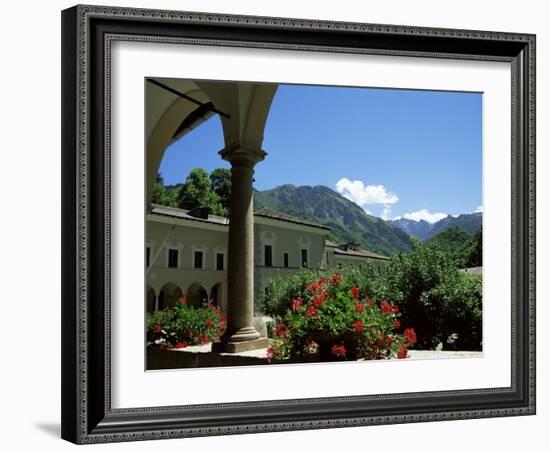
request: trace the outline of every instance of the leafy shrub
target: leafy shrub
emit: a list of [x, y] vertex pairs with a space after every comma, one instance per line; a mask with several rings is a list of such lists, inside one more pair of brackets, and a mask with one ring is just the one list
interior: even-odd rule
[[383, 276], [377, 279], [376, 296], [385, 296], [393, 298], [401, 309], [403, 326], [414, 328], [418, 335], [418, 347], [430, 349], [442, 342], [452, 333], [458, 333], [460, 338], [458, 343], [460, 348], [481, 349], [482, 280], [480, 276], [466, 274], [460, 271], [457, 260], [447, 253], [423, 244], [418, 240], [412, 239], [413, 252], [394, 256], [386, 267]]
[[189, 345], [203, 344], [217, 340], [224, 333], [226, 326], [226, 321], [220, 309], [211, 305], [207, 307], [195, 308], [188, 304], [186, 297], [181, 297], [174, 307], [163, 309], [147, 315], [147, 331], [148, 345], [157, 346], [162, 349], [166, 347], [183, 348]]
[[260, 301], [261, 307], [264, 313], [277, 319], [281, 319], [291, 307], [292, 299], [297, 298], [305, 298], [307, 295], [307, 286], [316, 281], [322, 278], [330, 278], [334, 275], [342, 276], [341, 286], [349, 288], [353, 286], [358, 286], [362, 292], [362, 296], [371, 297], [374, 292], [375, 278], [378, 274], [378, 272], [374, 265], [367, 264], [361, 270], [352, 266], [346, 266], [340, 269], [335, 268], [331, 271], [315, 269], [302, 269], [292, 275], [288, 275], [274, 278], [268, 281], [266, 285], [265, 292], [261, 294]]
[[[417, 332], [418, 340], [417, 349], [432, 349], [454, 332], [459, 334], [457, 349], [481, 349], [482, 285], [481, 276], [461, 273], [457, 259], [445, 252], [431, 246], [422, 244], [418, 239], [412, 239], [412, 252], [394, 255], [384, 268], [381, 275], [373, 265], [368, 265], [362, 269], [346, 266], [336, 272], [342, 275], [341, 287], [349, 290], [355, 285], [359, 290], [362, 298], [370, 298], [377, 302], [390, 298], [400, 309], [401, 315], [400, 319], [404, 328], [412, 328]], [[320, 278], [330, 279], [336, 271], [308, 270], [304, 269], [290, 276], [273, 279], [268, 283], [261, 303], [265, 313], [281, 321], [285, 318], [294, 298], [307, 298], [307, 286]]]
[[302, 296], [292, 298], [283, 318], [274, 328], [272, 342], [267, 354], [269, 360], [283, 360], [287, 358], [300, 358], [308, 354], [319, 352], [321, 360], [353, 360], [361, 358], [372, 359], [385, 359], [393, 357], [406, 358], [407, 348], [416, 342], [416, 336], [413, 329], [406, 329], [404, 335], [395, 331], [401, 327], [399, 320], [399, 308], [384, 300], [378, 303], [368, 297], [358, 288], [350, 283], [350, 278], [346, 279], [341, 274], [334, 274], [328, 279], [323, 277], [308, 284]]

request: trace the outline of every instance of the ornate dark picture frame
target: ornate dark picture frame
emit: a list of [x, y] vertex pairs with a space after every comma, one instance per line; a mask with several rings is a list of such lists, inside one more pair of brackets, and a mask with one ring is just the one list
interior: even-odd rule
[[[352, 426], [535, 414], [535, 35], [525, 34], [289, 19], [89, 6], [77, 6], [62, 11], [62, 438], [80, 444], [89, 443]], [[161, 44], [170, 42], [327, 52], [338, 52], [511, 62], [512, 71], [512, 193], [512, 356], [511, 386], [503, 388], [321, 398], [206, 405], [117, 409], [111, 407], [110, 375], [111, 367], [110, 340], [110, 298], [110, 46], [113, 40], [139, 40]]]

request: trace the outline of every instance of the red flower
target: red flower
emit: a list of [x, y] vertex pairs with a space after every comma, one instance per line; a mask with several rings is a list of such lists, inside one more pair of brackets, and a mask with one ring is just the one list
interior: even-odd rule
[[345, 358], [346, 356], [346, 349], [344, 345], [342, 344], [334, 344], [331, 349], [331, 353], [334, 355], [339, 358]]
[[156, 324], [153, 330], [153, 333], [157, 334], [161, 333], [163, 329], [162, 329], [161, 325], [157, 324], [157, 326]]
[[360, 333], [361, 333], [364, 331], [364, 327], [362, 322], [360, 320], [356, 320], [356, 321], [354, 324], [354, 331]]
[[394, 313], [398, 313], [399, 312], [399, 308], [398, 305], [394, 305], [396, 306], [393, 306], [393, 311]]
[[371, 307], [375, 306], [375, 302], [371, 299], [369, 299], [366, 301], [366, 305], [370, 307]]
[[319, 293], [312, 298], [312, 304], [317, 307], [321, 306], [324, 302], [328, 296], [328, 293], [324, 292], [326, 291], [321, 291], [321, 293]]
[[322, 279], [318, 280], [318, 284], [319, 286], [324, 285], [327, 283], [327, 279], [325, 278], [320, 278]]
[[359, 291], [357, 287], [352, 287], [351, 290], [351, 292], [354, 298], [359, 298]]
[[199, 337], [199, 343], [202, 344], [207, 344], [209, 341], [209, 339], [207, 335], [204, 335]]
[[284, 338], [285, 337], [287, 332], [288, 332], [288, 328], [286, 324], [282, 323], [278, 323], [280, 324], [277, 324], [274, 330], [275, 335], [280, 338]]
[[314, 306], [309, 306], [306, 310], [306, 317], [317, 316], [318, 316], [318, 311], [316, 307]]
[[266, 355], [268, 362], [271, 362], [273, 360], [274, 354], [273, 348], [274, 347], [270, 346], [267, 348]]
[[189, 345], [188, 344], [186, 341], [180, 341], [182, 342], [178, 342], [175, 346], [176, 349], [180, 349], [185, 348]]
[[401, 323], [400, 320], [396, 319], [394, 321], [394, 328], [399, 329], [401, 327]]
[[408, 328], [404, 330], [404, 334], [406, 337], [407, 341], [410, 345], [414, 345], [417, 341], [417, 337], [413, 328]]
[[212, 324], [212, 319], [210, 318], [208, 318], [206, 322], [207, 327], [208, 326], [211, 326]]
[[398, 349], [397, 353], [397, 357], [400, 359], [404, 359], [407, 358], [407, 354], [408, 352], [406, 347], [402, 346]]
[[381, 311], [385, 314], [391, 314], [393, 313], [393, 309], [391, 305], [385, 300], [382, 300], [380, 303], [380, 307]]
[[333, 274], [331, 278], [331, 280], [332, 284], [336, 284], [342, 281], [343, 277], [342, 275], [338, 274]]
[[292, 304], [291, 307], [294, 312], [296, 312], [300, 310], [302, 308], [303, 304], [303, 300], [300, 298], [295, 298], [292, 300]]
[[187, 297], [185, 296], [183, 296], [179, 298], [178, 301], [178, 302], [183, 303], [187, 303], [188, 301]]
[[355, 303], [355, 310], [358, 312], [363, 312], [364, 310], [364, 308], [362, 304], [360, 303]]
[[268, 362], [271, 363], [274, 358], [281, 355], [281, 351], [278, 349], [270, 345], [267, 349], [266, 353], [266, 357]]
[[390, 347], [393, 343], [393, 338], [389, 335], [387, 336], [386, 336], [385, 340], [386, 346]]

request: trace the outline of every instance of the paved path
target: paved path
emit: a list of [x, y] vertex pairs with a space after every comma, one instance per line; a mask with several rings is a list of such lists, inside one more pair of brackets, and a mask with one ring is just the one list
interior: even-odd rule
[[[467, 351], [447, 351], [425, 350], [410, 350], [409, 355], [410, 359], [439, 359], [460, 358], [483, 357], [483, 352]], [[208, 344], [192, 346], [190, 346], [184, 349], [179, 349], [176, 351], [181, 351], [193, 353], [209, 353], [211, 350], [211, 343]], [[237, 353], [232, 355], [259, 358], [266, 358], [266, 349], [257, 349], [259, 350], [254, 350]]]

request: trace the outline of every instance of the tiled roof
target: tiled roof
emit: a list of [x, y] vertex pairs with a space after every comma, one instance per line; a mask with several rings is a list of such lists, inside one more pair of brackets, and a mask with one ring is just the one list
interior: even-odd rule
[[390, 258], [386, 256], [381, 255], [365, 250], [360, 249], [358, 250], [343, 250], [337, 247], [336, 247], [334, 251], [335, 254], [345, 255], [346, 256], [350, 256], [367, 257], [372, 259], [376, 259], [389, 260]]
[[227, 218], [215, 215], [209, 214], [208, 219], [204, 219], [195, 217], [190, 215], [189, 211], [177, 208], [169, 207], [161, 205], [153, 204], [151, 212], [154, 214], [189, 220], [200, 222], [217, 224], [220, 225], [228, 225], [229, 221]]
[[262, 208], [254, 212], [254, 216], [264, 217], [294, 223], [322, 229], [330, 230], [330, 228], [326, 226], [304, 220], [269, 208]]

